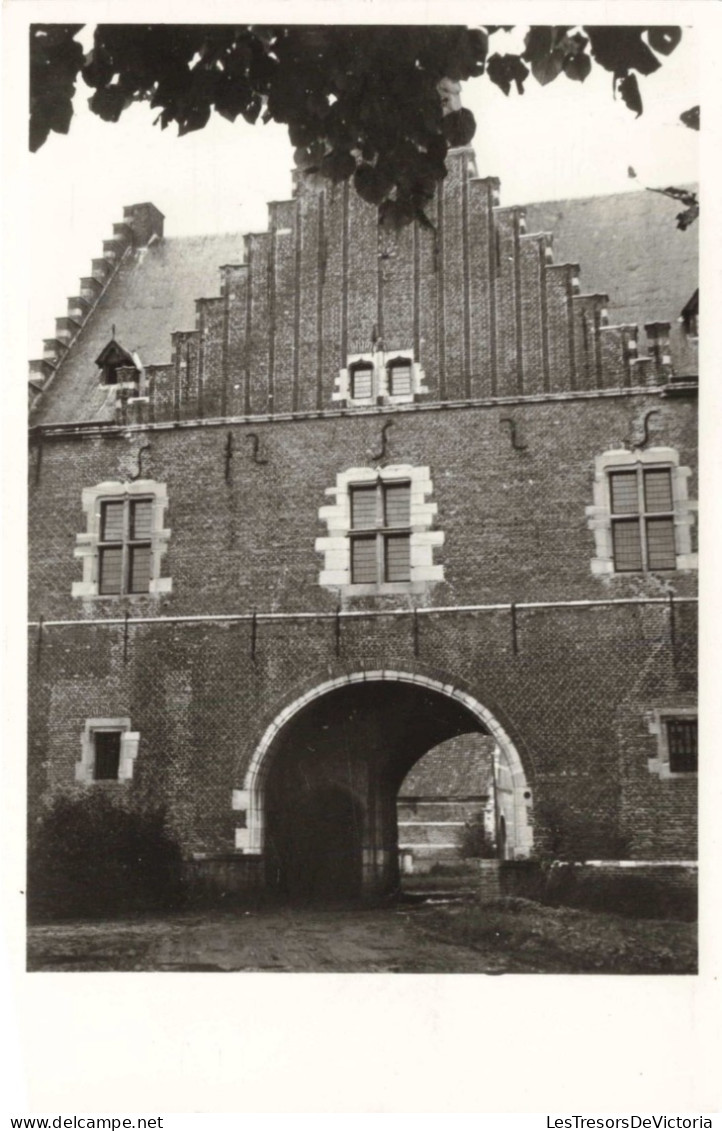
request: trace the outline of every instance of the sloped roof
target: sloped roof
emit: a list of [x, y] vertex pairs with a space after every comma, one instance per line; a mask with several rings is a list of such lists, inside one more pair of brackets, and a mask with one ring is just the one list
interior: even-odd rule
[[399, 791], [399, 798], [446, 798], [487, 796], [491, 789], [491, 754], [494, 747], [493, 739], [476, 734], [466, 734], [447, 740], [431, 750], [419, 760], [406, 777]]
[[96, 359], [114, 334], [127, 350], [137, 352], [144, 366], [171, 361], [171, 333], [178, 330], [193, 330], [195, 326], [195, 299], [216, 296], [220, 293], [219, 270], [220, 265], [243, 262], [243, 235], [234, 233], [157, 239], [144, 248], [132, 250], [126, 255], [72, 347], [71, 354], [43, 397], [37, 420], [72, 421], [103, 418], [107, 391], [99, 386]]
[[[609, 293], [609, 322], [671, 321], [674, 368], [680, 374], [696, 372], [696, 360], [676, 320], [698, 285], [696, 225], [686, 232], [677, 231], [674, 218], [679, 206], [668, 198], [652, 192], [636, 192], [526, 205], [527, 232], [552, 231], [555, 262], [580, 263], [582, 291]], [[219, 266], [243, 261], [243, 236], [239, 233], [163, 238], [126, 255], [72, 347], [70, 354], [42, 397], [36, 418], [39, 423], [112, 418], [113, 402], [99, 382], [95, 360], [113, 335], [130, 351], [137, 352], [144, 366], [171, 361], [171, 332], [195, 328], [195, 299], [219, 295]]]
[[553, 233], [554, 262], [580, 263], [582, 292], [609, 294], [609, 323], [639, 323], [668, 320], [672, 325], [672, 348], [675, 370], [680, 374], [696, 372], [696, 355], [688, 349], [677, 320], [698, 285], [698, 224], [683, 232], [676, 228], [675, 218], [681, 207], [679, 203], [658, 193], [643, 190], [632, 192], [525, 205], [527, 233], [549, 231]]

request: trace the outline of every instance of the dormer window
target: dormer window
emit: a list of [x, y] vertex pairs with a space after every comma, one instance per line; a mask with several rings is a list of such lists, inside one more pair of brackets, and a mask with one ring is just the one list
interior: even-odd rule
[[699, 292], [696, 290], [683, 309], [680, 318], [683, 324], [684, 330], [687, 337], [696, 340], [698, 339]]
[[105, 386], [117, 386], [128, 385], [137, 386], [139, 382], [141, 366], [138, 358], [126, 350], [113, 338], [106, 346], [96, 360], [96, 364], [100, 370], [100, 383]]

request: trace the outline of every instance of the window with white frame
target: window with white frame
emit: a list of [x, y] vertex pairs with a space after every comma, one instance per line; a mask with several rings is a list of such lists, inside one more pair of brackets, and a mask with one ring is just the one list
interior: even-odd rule
[[343, 405], [358, 406], [368, 406], [378, 404], [397, 404], [414, 402], [415, 397], [428, 392], [423, 371], [414, 358], [413, 350], [386, 351], [381, 347], [371, 352], [349, 356], [346, 368], [340, 370], [332, 400]]
[[649, 771], [665, 779], [687, 777], [698, 773], [698, 720], [696, 708], [662, 708], [649, 712], [647, 718], [650, 733], [657, 737], [656, 757], [649, 759]]
[[599, 575], [696, 569], [698, 556], [692, 552], [692, 528], [696, 503], [688, 498], [689, 468], [680, 467], [678, 453], [672, 448], [653, 448], [646, 451], [613, 450], [596, 458], [593, 506], [587, 508], [588, 523], [595, 536], [596, 557], [592, 560], [592, 572]]
[[410, 577], [410, 483], [406, 481], [384, 481], [379, 479], [373, 484], [362, 483], [350, 485], [351, 523], [349, 534], [351, 549], [351, 580], [353, 584], [374, 584], [380, 582], [407, 582]]
[[81, 757], [75, 768], [76, 781], [87, 784], [99, 782], [125, 782], [132, 779], [134, 763], [137, 756], [140, 734], [130, 730], [130, 719], [126, 717], [88, 719], [81, 735]]
[[676, 568], [676, 554], [672, 489], [672, 473], [669, 467], [646, 467], [640, 464], [634, 468], [609, 472], [610, 515], [615, 573], [646, 570], [672, 570]]
[[161, 577], [161, 561], [167, 547], [170, 535], [164, 524], [167, 495], [165, 485], [147, 479], [128, 483], [106, 482], [83, 491], [82, 502], [87, 521], [87, 530], [76, 536], [75, 555], [83, 561], [83, 580], [73, 584], [73, 595], [77, 597], [127, 597], [164, 594], [171, 592], [171, 578]]
[[436, 504], [429, 501], [432, 485], [428, 468], [405, 465], [390, 465], [384, 468], [354, 467], [338, 475], [336, 485], [326, 491], [334, 500], [332, 505], [320, 508], [319, 517], [326, 523], [328, 536], [316, 540], [316, 550], [324, 555], [324, 564], [319, 577], [320, 584], [353, 595], [364, 595], [407, 592], [422, 593], [432, 584], [443, 579], [443, 567], [433, 561], [434, 549], [443, 545], [444, 532], [431, 529], [437, 510]]

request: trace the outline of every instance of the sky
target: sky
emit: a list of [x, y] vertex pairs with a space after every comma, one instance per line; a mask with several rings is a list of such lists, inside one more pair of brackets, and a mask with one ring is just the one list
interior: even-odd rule
[[[28, 317], [28, 356], [42, 355], [42, 339], [53, 335], [55, 317], [65, 313], [67, 296], [77, 293], [78, 279], [89, 272], [91, 258], [101, 255], [102, 241], [111, 236], [113, 223], [121, 220], [124, 205], [151, 200], [166, 215], [165, 231], [168, 236], [196, 233], [264, 230], [268, 201], [290, 197], [292, 154], [285, 127], [273, 123], [251, 126], [241, 119], [232, 124], [215, 115], [203, 130], [178, 138], [174, 125], [164, 131], [152, 124], [156, 113], [140, 103], [127, 111], [116, 124], [105, 123], [86, 108], [89, 91], [81, 80], [75, 100], [76, 111], [68, 136], [52, 135], [38, 153], [28, 156], [26, 187], [33, 239], [29, 245], [31, 294]], [[501, 203], [509, 204], [639, 190], [645, 187], [698, 181], [698, 134], [679, 123], [679, 114], [699, 101], [697, 35], [686, 28], [681, 44], [656, 73], [640, 81], [645, 113], [638, 119], [612, 93], [611, 75], [596, 68], [584, 84], [572, 83], [563, 75], [545, 88], [528, 78], [525, 95], [506, 96], [486, 79], [471, 80], [462, 87], [462, 102], [474, 112], [478, 126], [474, 146], [480, 175], [497, 175], [501, 180]], [[494, 35], [491, 50], [518, 50], [522, 32]], [[80, 36], [86, 46], [91, 42], [88, 27]], [[628, 176], [630, 165], [638, 178]]]

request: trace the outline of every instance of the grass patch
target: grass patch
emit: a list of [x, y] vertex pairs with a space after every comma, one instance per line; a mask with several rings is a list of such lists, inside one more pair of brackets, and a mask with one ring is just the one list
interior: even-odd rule
[[497, 951], [512, 957], [520, 972], [634, 974], [693, 974], [697, 972], [697, 932], [695, 924], [669, 920], [637, 920], [613, 914], [546, 906], [520, 898], [504, 898], [491, 903], [429, 908], [425, 916], [426, 925], [435, 933], [455, 942], [492, 952]]

